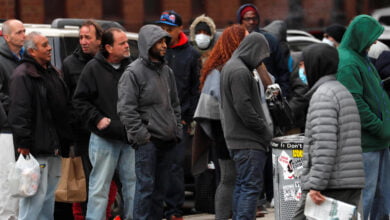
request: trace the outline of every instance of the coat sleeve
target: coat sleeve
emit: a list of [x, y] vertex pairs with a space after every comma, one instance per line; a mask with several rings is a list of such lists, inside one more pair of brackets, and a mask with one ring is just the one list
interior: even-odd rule
[[170, 85], [171, 89], [170, 90], [170, 94], [171, 104], [174, 111], [175, 117], [176, 115], [177, 130], [176, 135], [177, 139], [181, 140], [182, 138], [183, 133], [182, 128], [183, 126], [181, 122], [181, 111], [180, 102], [178, 96], [176, 85], [175, 78], [174, 74], [172, 70], [170, 70], [169, 79], [170, 77]]
[[348, 66], [338, 70], [337, 79], [350, 91], [354, 98], [358, 108], [361, 121], [362, 129], [367, 131], [372, 135], [381, 137], [386, 136], [383, 127], [383, 123], [377, 115], [373, 112], [372, 112], [370, 107], [363, 97], [363, 82], [358, 69], [352, 66]]
[[94, 78], [90, 69], [86, 67], [82, 72], [75, 91], [72, 104], [74, 109], [79, 115], [80, 117], [84, 119], [89, 127], [95, 129], [98, 123], [104, 116], [99, 110], [93, 103], [93, 101], [98, 95], [98, 93], [95, 78]]
[[18, 74], [14, 74], [10, 81], [10, 97], [12, 101], [10, 105], [9, 117], [8, 119], [12, 129], [14, 141], [15, 148], [26, 148], [30, 149], [33, 144], [33, 133], [32, 131], [33, 111], [31, 93], [31, 91], [27, 77]]
[[139, 145], [145, 144], [150, 141], [151, 136], [146, 126], [143, 122], [140, 114], [138, 111], [140, 92], [142, 89], [140, 84], [135, 75], [128, 68], [123, 74], [119, 81], [118, 88], [118, 95], [117, 110], [119, 117], [121, 121], [124, 125], [126, 130], [127, 138], [130, 143], [135, 143]]
[[231, 95], [232, 95], [234, 106], [236, 112], [243, 122], [247, 128], [252, 129], [259, 133], [259, 134], [263, 133], [266, 128], [267, 124], [265, 120], [256, 112], [252, 104], [251, 90], [252, 80], [249, 75], [245, 72], [240, 72], [236, 71], [230, 75], [229, 82]]
[[308, 121], [312, 135], [308, 138], [310, 139], [309, 148], [305, 153], [305, 157], [304, 159], [309, 161], [310, 170], [306, 187], [307, 188], [318, 190], [323, 190], [327, 187], [333, 168], [337, 154], [338, 142], [337, 138], [338, 124], [337, 116], [338, 112], [337, 108], [338, 104], [333, 101], [331, 97], [322, 94], [322, 95], [313, 96], [309, 106]]
[[186, 112], [184, 112], [182, 121], [183, 120], [184, 120], [188, 123], [189, 123], [193, 120], [193, 116], [199, 99], [200, 93], [199, 89], [200, 81], [199, 82], [201, 63], [200, 54], [196, 51], [193, 48], [193, 58], [191, 64], [191, 73], [190, 78], [191, 82], [190, 87], [191, 85], [190, 94], [190, 105]]

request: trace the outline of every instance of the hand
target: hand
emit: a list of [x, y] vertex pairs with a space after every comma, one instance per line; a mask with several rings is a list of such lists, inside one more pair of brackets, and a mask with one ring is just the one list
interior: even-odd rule
[[25, 156], [29, 155], [30, 151], [28, 148], [17, 148], [17, 152]]
[[111, 121], [112, 120], [106, 117], [104, 117], [98, 122], [97, 126], [98, 130], [102, 130], [106, 128], [110, 125]]
[[325, 200], [325, 197], [319, 192], [321, 191], [311, 190], [310, 189], [309, 194], [314, 203], [318, 205], [322, 204]]

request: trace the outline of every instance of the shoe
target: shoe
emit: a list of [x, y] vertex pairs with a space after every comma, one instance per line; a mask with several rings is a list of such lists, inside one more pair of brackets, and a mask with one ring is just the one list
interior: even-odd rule
[[168, 220], [183, 220], [185, 219], [181, 216], [177, 216], [173, 215], [169, 217]]
[[264, 205], [260, 205], [262, 206], [258, 206], [257, 209], [256, 213], [256, 217], [264, 217], [266, 213], [267, 215], [268, 213], [268, 212]]
[[121, 220], [120, 216], [118, 216], [120, 215], [116, 216], [113, 220]]

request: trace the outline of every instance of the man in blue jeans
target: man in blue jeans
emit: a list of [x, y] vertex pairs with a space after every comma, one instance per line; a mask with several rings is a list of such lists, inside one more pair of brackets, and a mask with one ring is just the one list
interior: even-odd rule
[[267, 156], [266, 155], [272, 136], [272, 131], [266, 120], [264, 112], [261, 103], [259, 81], [256, 80], [253, 74], [253, 70], [260, 69], [259, 75], [263, 75], [267, 71], [263, 68], [259, 68], [265, 58], [269, 57], [269, 46], [264, 36], [258, 33], [254, 32], [245, 37], [230, 59], [223, 68], [221, 74], [221, 110], [222, 125], [227, 146], [234, 161], [237, 175], [233, 198], [233, 219], [255, 219], [256, 205], [263, 183], [263, 172]]
[[170, 169], [174, 161], [176, 154], [175, 147], [177, 142], [181, 140], [182, 127], [180, 115], [180, 106], [176, 88], [175, 78], [173, 72], [166, 64], [164, 58], [170, 38], [170, 35], [160, 27], [155, 25], [145, 25], [140, 29], [138, 45], [139, 51], [139, 58], [129, 65], [119, 82], [118, 89], [118, 112], [121, 120], [125, 126], [129, 141], [133, 142], [136, 150], [136, 170], [137, 182], [134, 209], [134, 219], [138, 220], [163, 219], [163, 197], [167, 188], [165, 179], [170, 178]]
[[132, 219], [135, 185], [136, 181], [135, 172], [135, 154], [133, 149], [127, 140], [124, 126], [119, 119], [117, 112], [118, 82], [124, 71], [130, 62], [130, 50], [125, 32], [117, 28], [111, 28], [103, 32], [101, 39], [101, 49], [93, 59], [87, 63], [82, 72], [75, 91], [73, 99], [73, 105], [75, 109], [85, 121], [91, 133], [89, 145], [89, 156], [93, 168], [90, 174], [89, 183], [89, 191], [86, 220], [102, 220], [106, 219], [106, 210], [110, 185], [116, 169], [119, 171], [119, 176], [122, 186], [122, 193], [124, 204], [124, 219]]

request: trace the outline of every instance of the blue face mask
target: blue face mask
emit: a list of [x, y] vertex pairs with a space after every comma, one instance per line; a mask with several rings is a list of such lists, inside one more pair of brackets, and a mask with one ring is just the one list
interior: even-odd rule
[[301, 67], [300, 69], [299, 67], [299, 71], [298, 74], [299, 72], [299, 77], [303, 83], [307, 84], [306, 85], [308, 84], [307, 79], [305, 72], [305, 69]]

